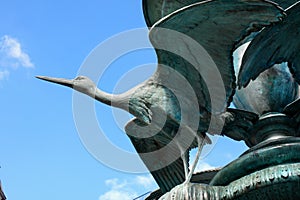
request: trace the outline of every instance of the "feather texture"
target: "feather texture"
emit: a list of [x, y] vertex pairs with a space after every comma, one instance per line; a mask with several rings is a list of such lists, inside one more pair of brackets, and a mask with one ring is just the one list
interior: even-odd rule
[[[195, 3], [204, 1], [206, 0], [143, 0], [142, 3], [144, 16], [146, 23], [148, 27], [152, 27], [155, 23], [165, 16], [179, 9], [192, 4]], [[296, 0], [274, 0], [273, 2], [277, 3], [282, 8], [286, 9], [298, 1]]]
[[[211, 101], [213, 100], [216, 113], [224, 111], [231, 101], [236, 87], [234, 70], [232, 57], [232, 53], [237, 43], [252, 32], [258, 30], [263, 26], [278, 21], [282, 14], [275, 4], [263, 1], [251, 1], [239, 0], [235, 1], [229, 0], [219, 0], [196, 3], [178, 10], [158, 21], [152, 28], [149, 35], [152, 43], [156, 50], [159, 64], [167, 66], [173, 69], [185, 78], [193, 88], [196, 93], [200, 107], [206, 109], [211, 112]], [[157, 79], [163, 80], [161, 74], [161, 67], [159, 65], [156, 74]], [[166, 79], [166, 73], [162, 73], [165, 79]], [[222, 95], [225, 91], [225, 97]], [[200, 48], [203, 47], [204, 51]]]
[[245, 53], [242, 61], [242, 65], [239, 74], [239, 78], [238, 83], [240, 87], [244, 87], [248, 84], [250, 80], [255, 80], [260, 73], [271, 67], [275, 64], [279, 64], [284, 62], [288, 62], [288, 65], [295, 78], [298, 83], [300, 83], [300, 19], [299, 15], [300, 11], [300, 4], [299, 2], [290, 7], [286, 12], [287, 16], [280, 22], [276, 23], [269, 27], [268, 27], [261, 31], [261, 33], [256, 36], [250, 44]]

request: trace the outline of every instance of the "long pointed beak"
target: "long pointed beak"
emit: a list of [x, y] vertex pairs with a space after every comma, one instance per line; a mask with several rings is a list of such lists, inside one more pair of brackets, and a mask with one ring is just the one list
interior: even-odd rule
[[50, 82], [65, 86], [70, 87], [72, 88], [73, 86], [73, 80], [66, 79], [62, 78], [57, 78], [42, 76], [36, 76], [36, 78]]

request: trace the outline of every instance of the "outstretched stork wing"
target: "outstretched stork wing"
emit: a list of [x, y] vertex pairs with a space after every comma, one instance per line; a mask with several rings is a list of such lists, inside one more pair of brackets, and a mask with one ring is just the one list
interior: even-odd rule
[[[155, 23], [165, 16], [179, 9], [192, 4], [195, 3], [204, 1], [206, 0], [143, 0], [142, 3], [143, 11], [145, 20], [148, 27], [152, 27]], [[296, 0], [274, 0], [273, 2], [277, 3], [282, 8], [286, 9], [298, 1]]]
[[155, 23], [165, 16], [185, 6], [187, 6], [194, 3], [203, 1], [205, 0], [143, 0], [142, 4], [143, 8], [144, 17], [147, 25], [148, 27], [152, 27]]
[[165, 0], [143, 0], [142, 2], [143, 12], [146, 23], [148, 27], [152, 27], [153, 24], [162, 18], [162, 7]]
[[125, 130], [136, 150], [146, 166], [149, 170], [158, 185], [163, 193], [170, 191], [174, 187], [182, 183], [185, 179], [185, 174], [183, 161], [180, 156], [180, 152], [179, 148], [167, 150], [168, 153], [163, 153], [163, 148], [167, 148], [168, 144], [173, 140], [172, 132], [177, 132], [176, 126], [168, 123], [160, 130], [153, 127], [153, 129], [146, 127], [143, 131], [143, 126], [146, 126], [139, 119], [134, 119], [126, 125]]
[[[198, 98], [198, 102], [202, 106], [209, 104], [209, 94], [205, 87], [205, 82], [201, 72], [208, 75], [211, 80], [218, 75], [211, 73], [210, 62], [205, 56], [211, 57], [216, 66], [215, 70], [219, 73], [222, 84], [224, 83], [226, 90], [224, 93], [225, 98], [221, 102], [223, 112], [232, 95], [235, 87], [235, 80], [231, 54], [237, 41], [262, 26], [278, 20], [278, 16], [281, 16], [281, 11], [276, 5], [264, 0], [217, 0], [198, 3], [183, 8], [176, 11], [157, 22], [152, 28], [149, 36], [153, 45], [156, 50], [159, 64], [157, 71], [151, 78], [156, 83], [175, 85], [174, 90], [179, 89], [180, 80], [172, 79], [172, 74], [176, 73], [188, 81], [195, 91]], [[173, 141], [179, 125], [170, 123], [173, 120], [169, 120], [162, 129], [156, 130], [151, 130], [148, 126], [144, 129], [136, 127], [144, 124], [137, 119], [128, 123], [125, 129], [139, 155], [157, 182], [163, 192], [169, 191], [170, 189], [184, 181], [184, 168], [182, 159], [178, 155], [182, 153], [178, 147], [171, 149], [170, 154], [160, 153], [160, 150], [167, 146]], [[199, 54], [198, 48], [201, 44], [208, 53], [204, 55]], [[168, 163], [170, 157], [176, 156], [173, 162]], [[181, 90], [178, 94], [185, 95], [190, 95]], [[198, 60], [198, 56], [204, 59], [205, 60]], [[143, 139], [141, 135], [148, 136]], [[191, 148], [196, 146], [192, 144]]]
[[218, 112], [222, 112], [232, 100], [236, 85], [234, 71], [232, 53], [238, 41], [242, 39], [253, 31], [256, 31], [263, 27], [279, 20], [282, 15], [282, 10], [275, 4], [268, 1], [260, 0], [219, 0], [215, 1], [208, 1], [192, 4], [176, 11], [165, 17], [156, 23], [150, 31], [150, 39], [157, 52], [159, 65], [155, 77], [158, 80], [168, 79], [169, 72], [166, 72], [166, 65], [171, 70], [175, 71], [185, 78], [193, 88], [197, 96], [200, 107], [212, 111], [211, 101], [215, 102], [213, 111]]
[[271, 67], [275, 64], [279, 64], [283, 62], [288, 62], [288, 65], [295, 78], [298, 83], [300, 83], [300, 19], [299, 15], [300, 11], [300, 1], [291, 7], [286, 11], [287, 16], [283, 20], [268, 27], [261, 31], [261, 33], [256, 36], [250, 44], [245, 53], [243, 57], [241, 68], [239, 74], [239, 80], [238, 84], [245, 87], [251, 79], [253, 80], [257, 78], [260, 73]]
[[278, 5], [284, 9], [286, 9], [291, 6], [295, 3], [299, 1], [297, 0], [275, 0], [272, 2], [278, 3]]

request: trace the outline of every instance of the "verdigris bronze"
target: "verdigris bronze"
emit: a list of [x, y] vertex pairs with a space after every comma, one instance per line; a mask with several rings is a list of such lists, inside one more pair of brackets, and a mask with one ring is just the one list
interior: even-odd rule
[[[72, 80], [39, 76], [37, 78], [70, 87], [101, 102], [130, 112], [135, 118], [126, 125], [125, 130], [136, 150], [161, 189], [149, 198], [155, 199], [164, 194], [160, 199], [278, 199], [283, 196], [287, 199], [299, 198], [299, 192], [287, 195], [281, 195], [299, 188], [299, 164], [298, 147], [299, 125], [298, 101], [286, 106], [298, 97], [298, 86], [286, 69], [282, 75], [279, 67], [268, 71], [246, 91], [240, 90], [235, 97], [236, 88], [236, 78], [232, 55], [233, 51], [245, 42], [253, 39], [245, 54], [238, 77], [238, 86], [245, 86], [270, 65], [286, 61], [297, 76], [298, 70], [297, 65], [298, 42], [293, 42], [294, 48], [285, 54], [280, 48], [286, 49], [285, 44], [273, 45], [274, 51], [268, 52], [265, 45], [262, 52], [276, 61], [266, 64], [254, 49], [263, 47], [257, 41], [261, 41], [265, 44], [277, 37], [275, 33], [282, 33], [285, 29], [290, 29], [293, 23], [297, 23], [296, 16], [298, 3], [285, 12], [275, 3], [264, 0], [210, 0], [206, 1], [186, 0], [175, 1], [163, 0], [143, 0], [143, 7], [146, 23], [150, 27], [149, 38], [156, 51], [158, 62], [157, 71], [145, 82], [122, 94], [109, 94], [102, 91], [88, 77], [80, 76]], [[243, 140], [251, 148], [239, 158], [223, 168], [204, 182], [200, 177], [198, 182], [193, 173], [203, 145], [211, 142], [205, 133], [222, 134], [236, 140]], [[281, 101], [275, 101], [280, 93], [275, 91], [285, 77], [289, 77], [283, 87], [286, 92]], [[188, 162], [189, 150], [198, 146], [198, 151], [195, 161], [189, 170]], [[262, 91], [256, 106], [251, 106], [251, 95], [257, 92]], [[248, 111], [228, 108], [233, 99], [239, 109], [248, 109]], [[279, 191], [280, 195], [272, 198], [270, 187]], [[291, 1], [277, 1], [286, 7]], [[242, 96], [247, 93], [251, 94], [248, 97]]]
[[285, 11], [287, 16], [280, 22], [266, 28], [259, 34], [252, 41], [247, 49], [243, 58], [238, 84], [245, 87], [249, 82], [252, 78], [254, 80], [260, 73], [276, 64], [287, 62], [291, 72], [294, 76], [295, 80], [300, 84], [300, 55], [299, 51], [300, 45], [299, 39], [300, 25], [299, 11], [300, 13], [300, 3], [298, 2], [291, 7]]
[[[128, 111], [137, 118], [126, 125], [126, 131], [130, 137], [133, 144], [163, 192], [168, 191], [185, 180], [189, 183], [193, 170], [188, 174], [186, 157], [190, 149], [197, 146], [193, 139], [196, 135], [199, 151], [202, 145], [206, 143], [204, 137], [205, 132], [207, 132], [211, 117], [211, 95], [205, 85], [203, 74], [208, 74], [211, 66], [206, 60], [195, 59], [198, 52], [192, 51], [194, 45], [202, 45], [215, 63], [225, 87], [224, 98], [215, 99], [218, 103], [218, 114], [213, 116], [222, 124], [229, 123], [234, 127], [234, 115], [226, 110], [226, 106], [231, 102], [235, 87], [235, 78], [231, 55], [236, 43], [252, 31], [256, 31], [259, 27], [279, 20], [282, 11], [274, 4], [260, 0], [250, 1], [240, 0], [234, 1], [223, 0], [192, 4], [167, 16], [150, 29], [150, 39], [157, 52], [159, 65], [156, 73], [145, 82], [123, 94], [117, 95], [108, 94], [98, 89], [94, 83], [86, 77], [81, 77], [71, 80], [43, 77], [38, 78], [71, 87], [94, 98], [99, 101]], [[175, 139], [177, 144], [172, 148], [172, 153], [165, 155], [168, 159], [172, 154], [176, 156], [173, 162], [164, 161], [161, 155], [146, 157], [143, 153], [156, 151]], [[146, 126], [152, 122], [153, 126], [149, 126], [149, 130], [145, 129], [143, 133], [151, 135], [152, 129], [160, 128], [159, 124], [164, 116], [168, 119], [162, 129], [155, 136], [145, 139], [130, 136], [142, 134], [137, 132], [137, 124]], [[189, 83], [195, 93], [195, 98], [193, 95], [176, 75], [177, 73], [184, 78], [184, 81]], [[188, 124], [194, 120], [198, 120], [196, 129]], [[179, 55], [192, 56], [189, 63]], [[183, 113], [188, 113], [189, 118], [183, 122]], [[195, 44], [189, 42], [185, 37], [191, 38]], [[216, 92], [224, 88], [216, 88]], [[179, 126], [184, 127], [178, 132]], [[194, 112], [199, 109], [199, 113]], [[242, 116], [244, 111], [240, 111]], [[172, 85], [167, 83], [171, 81]], [[209, 74], [214, 76], [217, 74]]]
[[[177, 10], [194, 3], [206, 1], [204, 0], [142, 0], [144, 16], [146, 23], [148, 27], [152, 27], [155, 23], [165, 16]], [[285, 9], [286, 9], [298, 1], [296, 0], [275, 0], [272, 2], [278, 3], [279, 6]]]
[[201, 0], [175, 0], [177, 1], [169, 0], [154, 0], [156, 1], [150, 0], [142, 0], [143, 10], [144, 16], [147, 26], [151, 28], [155, 23], [164, 17], [173, 12], [186, 6], [188, 6], [194, 3], [201, 2]]
[[186, 200], [244, 200], [248, 199], [255, 200], [266, 200], [264, 199], [274, 200], [299, 199], [300, 195], [299, 185], [300, 169], [300, 163], [289, 163], [289, 164], [273, 166], [256, 171], [233, 181], [225, 186], [215, 186], [202, 184], [190, 183], [186, 185], [180, 185], [174, 188], [160, 199], [163, 200], [177, 199]]
[[[233, 98], [233, 102], [236, 107], [240, 109], [249, 111], [257, 114], [262, 115], [268, 112], [282, 112], [285, 106], [293, 101], [298, 98], [299, 92], [298, 84], [293, 77], [288, 68], [287, 63], [283, 63], [279, 64], [276, 64], [271, 68], [261, 73], [254, 81], [250, 81], [247, 87], [238, 89], [235, 94]], [[242, 48], [235, 52], [237, 53], [236, 59], [241, 59], [244, 52]], [[235, 66], [238, 71], [240, 66]]]

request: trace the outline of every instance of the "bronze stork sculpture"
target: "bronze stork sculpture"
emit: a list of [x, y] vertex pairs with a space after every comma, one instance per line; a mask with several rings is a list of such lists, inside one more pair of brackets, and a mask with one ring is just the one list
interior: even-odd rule
[[[295, 100], [298, 96], [300, 73], [298, 65], [299, 65], [299, 55], [298, 50], [300, 46], [298, 41], [299, 39], [299, 29], [300, 21], [297, 16], [300, 10], [300, 5], [299, 2], [284, 10], [287, 16], [280, 22], [268, 27], [252, 38], [252, 40], [248, 47], [240, 53], [239, 59], [241, 60], [240, 66], [238, 66], [240, 71], [238, 83], [240, 88], [234, 97], [234, 103], [238, 108], [256, 113], [260, 115], [269, 112], [283, 112], [285, 106]], [[285, 2], [286, 7], [288, 2]]]
[[[144, 16], [146, 23], [148, 27], [152, 27], [155, 23], [165, 16], [177, 10], [194, 3], [205, 1], [206, 0], [142, 0], [143, 4], [143, 8]], [[273, 2], [277, 3], [281, 8], [286, 9], [298, 1], [296, 0], [274, 0]]]
[[300, 18], [298, 17], [300, 10], [300, 3], [298, 2], [285, 11], [287, 15], [282, 21], [272, 26], [265, 28], [260, 34], [256, 36], [247, 49], [243, 58], [242, 64], [239, 77], [239, 85], [244, 87], [248, 84], [251, 79], [254, 80], [261, 73], [275, 64], [280, 64], [284, 62], [287, 62], [291, 72], [294, 76], [295, 80], [300, 84], [300, 41], [299, 43], [300, 35]]
[[[215, 118], [218, 123], [225, 126], [219, 133], [229, 134], [239, 128], [247, 130], [257, 118], [255, 114], [239, 110], [227, 108], [231, 102], [235, 91], [236, 84], [232, 57], [232, 53], [239, 42], [251, 33], [280, 20], [283, 11], [274, 3], [263, 0], [209, 0], [188, 5], [175, 11], [166, 5], [165, 13], [170, 13], [161, 19], [155, 18], [155, 23], [150, 30], [149, 37], [157, 53], [158, 65], [156, 72], [145, 82], [122, 94], [109, 94], [100, 90], [91, 80], [86, 77], [80, 76], [72, 80], [39, 76], [37, 78], [70, 87], [91, 97], [105, 104], [126, 110], [136, 117], [126, 125], [126, 131], [141, 158], [153, 176], [163, 193], [168, 191], [185, 180], [189, 182], [193, 173], [197, 159], [189, 172], [187, 163], [189, 150], [198, 146], [198, 156], [203, 145], [210, 142], [206, 135], [207, 130], [213, 134], [209, 129], [211, 119]], [[191, 39], [203, 47], [214, 62], [220, 75], [224, 88], [217, 88], [213, 91], [224, 91], [224, 98], [217, 99], [217, 109], [213, 110], [208, 87], [202, 73], [209, 74], [212, 66], [205, 60], [200, 60], [183, 38], [172, 36], [173, 31]], [[156, 135], [146, 138], [134, 137], [139, 134], [137, 126], [153, 126], [154, 130], [165, 116], [166, 122]], [[171, 78], [173, 73], [181, 75], [192, 88], [195, 93], [195, 98], [186, 89], [179, 86], [174, 82], [172, 87], [166, 87], [168, 82], [177, 81], [176, 77]], [[172, 153], [166, 155], [156, 154], [152, 157], [144, 156], [144, 153], [156, 151], [168, 145], [174, 139], [176, 145], [171, 149]], [[187, 113], [194, 117], [197, 122], [196, 129], [182, 122], [182, 116]], [[181, 57], [182, 54], [192, 55], [194, 63]], [[173, 156], [172, 161], [163, 161], [164, 157]], [[161, 49], [161, 44], [171, 47], [170, 49]], [[160, 30], [169, 30], [170, 35], [166, 35]], [[182, 102], [189, 106], [181, 106]], [[148, 21], [148, 26], [154, 23]], [[197, 114], [193, 106], [196, 105]], [[148, 6], [152, 4], [147, 0]], [[165, 4], [169, 1], [163, 2]]]

